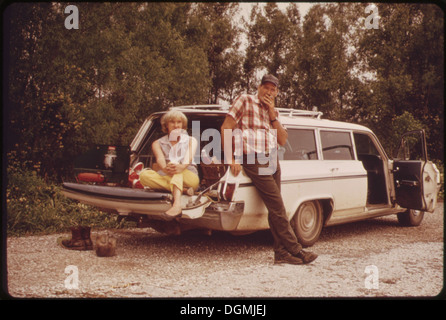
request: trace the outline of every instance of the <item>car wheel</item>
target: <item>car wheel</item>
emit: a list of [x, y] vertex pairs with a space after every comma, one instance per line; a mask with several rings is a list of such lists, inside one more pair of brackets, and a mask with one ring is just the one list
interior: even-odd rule
[[397, 217], [399, 222], [402, 226], [419, 226], [421, 223], [424, 217], [424, 211], [415, 210], [411, 209], [409, 209], [404, 212], [397, 213]]
[[300, 205], [295, 215], [291, 220], [291, 225], [300, 244], [304, 247], [308, 247], [313, 245], [318, 239], [320, 235], [322, 228], [323, 224], [323, 220], [322, 209], [319, 201], [310, 201], [304, 203]]

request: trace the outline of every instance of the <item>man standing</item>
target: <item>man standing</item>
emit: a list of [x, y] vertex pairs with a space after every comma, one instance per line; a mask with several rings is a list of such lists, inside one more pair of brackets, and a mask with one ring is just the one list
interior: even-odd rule
[[[274, 242], [274, 260], [276, 264], [281, 263], [298, 264], [309, 263], [318, 258], [316, 254], [304, 251], [298, 241], [292, 229], [286, 213], [280, 190], [281, 186], [280, 167], [277, 157], [277, 143], [282, 146], [286, 143], [288, 135], [287, 130], [283, 127], [278, 119], [279, 114], [275, 107], [275, 99], [278, 93], [278, 79], [272, 75], [265, 75], [262, 79], [257, 95], [251, 95], [245, 94], [238, 97], [234, 102], [229, 111], [221, 128], [223, 145], [226, 160], [234, 176], [238, 175], [242, 168], [247, 176], [251, 179], [268, 211], [268, 219]], [[234, 155], [232, 151], [232, 132], [236, 128], [242, 132], [243, 142], [242, 154]]]

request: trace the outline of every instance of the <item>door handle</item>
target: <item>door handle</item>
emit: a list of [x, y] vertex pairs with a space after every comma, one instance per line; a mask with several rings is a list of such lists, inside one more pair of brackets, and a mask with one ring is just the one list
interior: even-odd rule
[[413, 187], [415, 187], [419, 186], [419, 182], [417, 181], [403, 180], [399, 181], [401, 180], [396, 180], [396, 184], [398, 188], [399, 187], [402, 185]]

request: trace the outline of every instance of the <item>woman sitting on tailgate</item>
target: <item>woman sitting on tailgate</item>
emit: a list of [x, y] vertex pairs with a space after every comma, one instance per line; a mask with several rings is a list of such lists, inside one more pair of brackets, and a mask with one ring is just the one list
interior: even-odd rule
[[197, 143], [196, 139], [188, 135], [186, 130], [187, 126], [187, 118], [181, 111], [173, 110], [165, 114], [161, 119], [162, 131], [168, 134], [153, 142], [152, 149], [156, 158], [156, 164], [158, 165], [153, 168], [158, 170], [146, 169], [140, 172], [139, 179], [142, 185], [149, 188], [166, 190], [171, 191], [174, 199], [173, 206], [162, 215], [167, 220], [171, 220], [181, 216], [182, 212], [181, 205], [181, 196], [184, 189], [192, 188], [195, 191], [199, 185], [199, 180], [197, 166], [193, 162], [193, 157], [197, 147]]

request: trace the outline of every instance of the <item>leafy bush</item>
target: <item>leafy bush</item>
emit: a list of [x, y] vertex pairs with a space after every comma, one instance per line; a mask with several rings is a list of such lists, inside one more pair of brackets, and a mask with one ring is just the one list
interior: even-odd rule
[[7, 223], [7, 232], [8, 236], [17, 236], [33, 234], [46, 234], [58, 232], [64, 232], [68, 230], [70, 226], [77, 225], [87, 225], [94, 228], [108, 228], [123, 227], [124, 223], [118, 223], [117, 219], [117, 215], [113, 215], [103, 212], [91, 207], [66, 198], [61, 192], [61, 187], [54, 184], [47, 183], [34, 172], [17, 169], [12, 169], [11, 166], [8, 170], [8, 183], [6, 193]]

